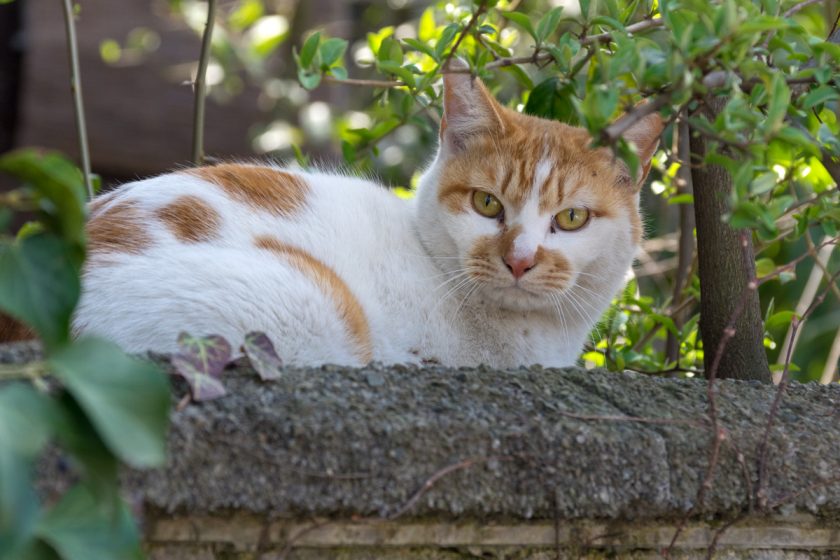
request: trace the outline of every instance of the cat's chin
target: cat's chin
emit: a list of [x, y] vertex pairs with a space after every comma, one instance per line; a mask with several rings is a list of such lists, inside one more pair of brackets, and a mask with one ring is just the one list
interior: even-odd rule
[[482, 295], [496, 304], [504, 310], [524, 312], [528, 311], [543, 310], [551, 306], [551, 302], [549, 298], [545, 296], [517, 286], [512, 286], [508, 287], [489, 287], [483, 290]]

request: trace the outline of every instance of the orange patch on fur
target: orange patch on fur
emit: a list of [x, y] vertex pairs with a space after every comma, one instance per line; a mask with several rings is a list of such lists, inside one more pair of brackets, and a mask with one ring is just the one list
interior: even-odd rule
[[301, 249], [285, 244], [275, 237], [263, 235], [255, 238], [255, 245], [259, 248], [271, 251], [288, 259], [292, 266], [304, 274], [318, 286], [326, 296], [332, 299], [338, 313], [355, 345], [357, 355], [364, 364], [372, 360], [372, 342], [368, 322], [361, 305], [345, 282], [329, 267], [305, 251]]
[[114, 191], [113, 191], [99, 195], [88, 203], [88, 211], [90, 216], [93, 216], [99, 212], [105, 207], [107, 203], [111, 201], [116, 197], [116, 192]]
[[299, 176], [292, 173], [268, 167], [234, 164], [221, 164], [221, 165], [192, 169], [185, 172], [221, 187], [231, 197], [254, 208], [268, 211], [275, 215], [288, 217], [301, 210], [305, 205], [309, 189], [308, 184]]
[[22, 341], [36, 338], [35, 332], [25, 324], [4, 313], [0, 312], [0, 343], [5, 343]]
[[179, 240], [185, 242], [198, 242], [210, 240], [217, 235], [221, 220], [219, 213], [207, 203], [198, 197], [189, 195], [179, 197], [171, 203], [157, 210], [156, 215]]
[[137, 254], [152, 244], [151, 236], [146, 229], [146, 218], [140, 211], [134, 201], [127, 201], [111, 206], [106, 210], [99, 212], [89, 220], [86, 227], [88, 242], [88, 250], [92, 253], [126, 253]]

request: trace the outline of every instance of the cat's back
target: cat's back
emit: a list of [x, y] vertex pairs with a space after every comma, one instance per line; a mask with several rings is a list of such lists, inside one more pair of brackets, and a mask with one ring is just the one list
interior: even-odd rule
[[[219, 332], [235, 339], [248, 330], [317, 332], [336, 341], [347, 339], [346, 348], [319, 361], [365, 362], [373, 345], [368, 309], [377, 298], [377, 287], [370, 277], [388, 273], [375, 264], [395, 246], [412, 250], [411, 215], [407, 204], [380, 186], [369, 181], [325, 173], [311, 173], [258, 165], [227, 164], [186, 170], [128, 184], [92, 201], [88, 226], [89, 256], [83, 275], [84, 292], [75, 320], [76, 329], [105, 335], [131, 350], [173, 350], [178, 330], [191, 328], [198, 335]], [[302, 364], [315, 356], [290, 356]]]

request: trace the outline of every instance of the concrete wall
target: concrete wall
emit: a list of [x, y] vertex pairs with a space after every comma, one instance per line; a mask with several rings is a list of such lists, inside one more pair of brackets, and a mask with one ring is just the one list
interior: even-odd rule
[[[262, 383], [246, 361], [241, 360], [223, 377], [230, 395], [215, 401], [189, 405], [173, 414], [168, 465], [159, 471], [124, 473], [125, 492], [138, 503], [152, 559], [341, 558], [656, 558], [676, 538], [672, 558], [705, 558], [712, 547], [717, 558], [840, 558], [840, 425], [835, 421], [840, 401], [840, 387], [792, 384], [784, 395], [762, 460], [762, 444], [776, 387], [728, 380], [715, 385], [720, 444], [712, 478], [708, 476], [713, 443], [705, 381], [657, 378], [635, 374], [533, 367], [514, 370], [391, 367], [286, 369], [281, 380]], [[0, 348], [0, 361], [26, 358], [21, 346]], [[48, 490], [69, 475], [48, 470], [43, 473]], [[187, 388], [176, 379], [173, 399], [180, 400]]]

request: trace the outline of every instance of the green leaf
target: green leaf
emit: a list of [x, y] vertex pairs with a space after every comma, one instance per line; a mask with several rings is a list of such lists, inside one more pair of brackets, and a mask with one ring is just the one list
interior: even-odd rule
[[114, 343], [92, 338], [82, 338], [54, 353], [49, 362], [53, 371], [78, 403], [109, 447], [122, 460], [134, 467], [150, 467], [162, 465], [165, 459], [165, 437], [168, 424], [169, 398], [169, 386], [166, 376], [153, 364], [126, 356]]
[[377, 54], [377, 60], [380, 62], [391, 62], [399, 66], [403, 64], [404, 56], [399, 41], [392, 37], [387, 37], [382, 42], [379, 50]]
[[123, 503], [113, 504], [104, 504], [96, 499], [91, 490], [83, 485], [77, 485], [67, 492], [62, 498], [43, 518], [38, 525], [37, 535], [55, 549], [64, 560], [94, 560], [139, 559], [143, 557], [139, 539], [139, 534], [129, 511]]
[[419, 52], [426, 54], [436, 60], [437, 56], [433, 48], [428, 44], [424, 42], [417, 39], [411, 38], [407, 38], [402, 41], [411, 48]]
[[563, 84], [561, 78], [551, 77], [537, 85], [530, 93], [524, 111], [525, 113], [545, 118], [557, 120], [571, 124], [575, 124], [576, 114], [570, 100], [574, 93], [572, 84]]
[[259, 375], [262, 380], [278, 379], [281, 375], [282, 361], [277, 354], [273, 344], [265, 333], [257, 332], [249, 332], [245, 337], [243, 346], [243, 350], [248, 357], [252, 365]]
[[325, 68], [329, 68], [334, 64], [341, 60], [349, 43], [346, 40], [338, 38], [329, 38], [320, 45], [319, 49], [320, 53], [321, 63]]
[[315, 55], [318, 51], [318, 47], [320, 40], [320, 32], [315, 32], [308, 37], [302, 46], [299, 58], [301, 68], [307, 69], [312, 65]]
[[323, 75], [319, 72], [314, 72], [299, 68], [297, 73], [299, 81], [304, 88], [311, 90], [317, 87], [320, 83]]
[[6, 557], [6, 551], [15, 550], [28, 538], [34, 529], [39, 509], [38, 499], [32, 484], [32, 473], [33, 461], [50, 438], [55, 421], [54, 409], [50, 400], [24, 383], [16, 383], [0, 389], [0, 557]]
[[81, 173], [71, 162], [59, 154], [51, 153], [41, 153], [28, 148], [7, 153], [0, 157], [0, 171], [5, 172], [23, 181], [27, 187], [35, 193], [36, 199], [46, 221], [50, 228], [68, 241], [82, 247], [84, 243], [84, 232], [86, 195]]
[[775, 263], [772, 259], [768, 258], [761, 258], [757, 260], [755, 266], [756, 270], [755, 270], [757, 277], [762, 277], [772, 273], [776, 267]]
[[559, 6], [548, 11], [539, 21], [535, 31], [536, 37], [540, 43], [544, 42], [548, 37], [554, 33], [559, 25], [562, 15], [563, 6]]
[[80, 286], [76, 264], [72, 258], [73, 251], [66, 243], [52, 235], [42, 233], [29, 236], [12, 243], [0, 243], [0, 308], [34, 328], [41, 337], [48, 349], [53, 348], [67, 341], [69, 336], [70, 317], [79, 297]]
[[527, 32], [535, 41], [540, 42], [539, 37], [529, 17], [523, 13], [515, 12], [503, 12], [502, 16], [512, 21]]
[[415, 83], [414, 79], [414, 75], [409, 69], [389, 60], [386, 60], [377, 62], [377, 66], [384, 71], [395, 75], [401, 79], [408, 86], [413, 87]]
[[440, 60], [442, 57], [445, 51], [452, 42], [460, 29], [459, 25], [453, 23], [444, 28], [444, 29], [434, 48], [436, 60]]
[[765, 329], [768, 330], [774, 329], [783, 326], [788, 326], [795, 314], [793, 311], [781, 311], [774, 314], [769, 318], [767, 320], [765, 324]]
[[119, 496], [118, 476], [119, 464], [117, 459], [97, 432], [96, 428], [74, 398], [65, 391], [58, 399], [57, 421], [55, 427], [55, 437], [57, 442], [63, 449], [71, 454], [73, 461], [81, 467], [80, 471], [92, 492], [101, 500], [117, 500]]
[[807, 110], [817, 106], [836, 99], [840, 99], [840, 94], [835, 88], [826, 85], [822, 85], [807, 94], [803, 99], [801, 104], [802, 108]]
[[329, 69], [329, 73], [337, 79], [340, 80], [346, 80], [348, 76], [347, 70], [341, 66], [335, 66]]
[[777, 185], [778, 177], [775, 172], [771, 171], [757, 175], [752, 181], [750, 188], [751, 193], [755, 195], [763, 194], [771, 190]]
[[769, 132], [773, 132], [779, 129], [790, 105], [791, 92], [782, 75], [777, 73], [773, 75], [768, 86], [768, 97], [767, 116], [764, 129]]

